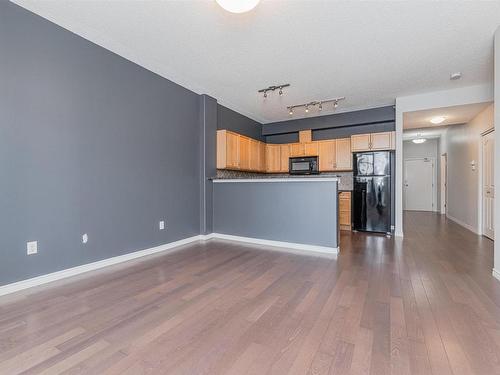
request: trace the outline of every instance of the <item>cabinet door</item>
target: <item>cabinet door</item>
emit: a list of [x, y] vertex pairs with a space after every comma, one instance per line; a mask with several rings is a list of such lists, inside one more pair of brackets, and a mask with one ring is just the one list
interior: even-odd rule
[[318, 156], [318, 142], [311, 142], [307, 143], [304, 143], [304, 155], [307, 156]]
[[250, 139], [246, 137], [240, 135], [239, 140], [239, 166], [241, 170], [250, 170]]
[[341, 192], [339, 195], [339, 226], [341, 230], [351, 230], [351, 192]]
[[261, 172], [265, 172], [266, 170], [266, 144], [263, 142], [259, 142], [259, 171]]
[[305, 154], [305, 148], [303, 143], [293, 143], [291, 144], [290, 145], [290, 156], [293, 157], [297, 157], [304, 156]]
[[318, 142], [318, 146], [319, 150], [318, 149], [319, 168], [320, 172], [327, 171], [334, 171], [336, 168], [335, 164], [336, 162], [336, 140], [328, 140], [326, 141], [322, 141]]
[[281, 144], [280, 147], [280, 172], [283, 172], [288, 173], [289, 171], [290, 148], [288, 144]]
[[239, 162], [240, 156], [239, 158], [240, 150], [239, 135], [234, 133], [226, 132], [226, 168], [233, 169], [239, 169]]
[[217, 130], [217, 134], [216, 155], [216, 168], [219, 169], [225, 169], [226, 167], [226, 156], [227, 144], [226, 146], [227, 140], [226, 141], [227, 135], [225, 130]]
[[299, 142], [302, 143], [307, 143], [312, 141], [312, 130], [301, 130], [303, 131], [299, 131]]
[[352, 135], [350, 139], [351, 141], [351, 146], [352, 152], [365, 151], [369, 151], [370, 149], [370, 134], [360, 134], [356, 135]]
[[269, 173], [275, 173], [280, 172], [280, 145], [268, 144], [266, 146], [266, 171]]
[[250, 166], [249, 167], [250, 171], [257, 172], [259, 171], [259, 141], [250, 138], [249, 143], [250, 141], [249, 158], [249, 162]]
[[336, 139], [336, 147], [335, 170], [352, 170], [352, 162], [351, 143], [351, 139], [348, 138]]
[[388, 150], [392, 148], [391, 145], [392, 144], [391, 139], [391, 133], [393, 132], [382, 132], [380, 133], [372, 133], [371, 136], [371, 150]]

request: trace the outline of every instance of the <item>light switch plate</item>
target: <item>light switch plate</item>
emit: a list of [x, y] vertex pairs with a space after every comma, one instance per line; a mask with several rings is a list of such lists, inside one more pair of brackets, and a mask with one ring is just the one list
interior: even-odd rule
[[82, 235], [82, 243], [85, 244], [88, 242], [88, 234], [86, 233]]
[[31, 242], [27, 242], [27, 255], [30, 255], [37, 254], [37, 241], [29, 241]]
[[159, 223], [159, 228], [160, 230], [164, 230], [165, 228], [165, 223], [162, 219]]

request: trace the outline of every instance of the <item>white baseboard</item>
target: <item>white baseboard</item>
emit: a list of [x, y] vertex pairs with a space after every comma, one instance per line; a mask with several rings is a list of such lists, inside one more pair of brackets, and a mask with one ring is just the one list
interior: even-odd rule
[[476, 234], [478, 234], [478, 232], [476, 228], [452, 216], [447, 213], [446, 216], [449, 219], [459, 225], [467, 229]]
[[495, 269], [494, 267], [492, 270], [492, 273], [493, 277], [500, 281], [500, 271]]
[[203, 241], [215, 238], [278, 247], [287, 249], [283, 251], [312, 254], [311, 253], [334, 255], [335, 257], [339, 252], [339, 248], [275, 241], [213, 233], [205, 235], [198, 235], [169, 243], [146, 249], [90, 263], [24, 280], [6, 285], [0, 286], [0, 296], [9, 294], [27, 289], [32, 287], [39, 286], [55, 281], [85, 273], [91, 271], [114, 265], [161, 252], [172, 252], [177, 250], [177, 247], [198, 241]]
[[339, 252], [339, 247], [331, 247], [287, 242], [254, 238], [238, 236], [217, 233], [213, 233], [207, 236], [210, 238], [214, 238], [249, 243], [282, 248], [286, 249], [285, 251], [291, 252], [289, 251], [305, 254], [317, 253], [320, 254], [337, 255]]
[[161, 252], [165, 252], [169, 250], [174, 251], [179, 246], [206, 239], [203, 236], [198, 235], [191, 237], [165, 244], [150, 248], [114, 257], [91, 263], [86, 264], [40, 276], [5, 285], [0, 286], [0, 296], [20, 291], [26, 289], [66, 278], [106, 267]]

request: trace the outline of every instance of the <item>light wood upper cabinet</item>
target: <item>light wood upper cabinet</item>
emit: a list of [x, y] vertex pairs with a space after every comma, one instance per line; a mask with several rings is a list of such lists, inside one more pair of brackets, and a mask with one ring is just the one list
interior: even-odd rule
[[281, 144], [280, 147], [280, 172], [285, 172], [285, 173], [289, 172], [289, 164], [290, 152], [290, 148], [288, 144]]
[[275, 173], [280, 172], [281, 168], [281, 164], [280, 145], [278, 144], [266, 144], [266, 172], [271, 173]]
[[239, 169], [239, 135], [225, 130], [217, 130], [217, 169]]
[[304, 143], [291, 143], [293, 144], [289, 144], [290, 148], [290, 157], [297, 157], [304, 156], [305, 154], [305, 147]]
[[382, 133], [372, 133], [371, 136], [371, 149], [374, 150], [387, 150], [392, 148], [391, 135], [392, 132], [384, 132]]
[[340, 139], [336, 139], [336, 153], [335, 164], [336, 170], [345, 171], [352, 170], [352, 159], [351, 142], [351, 138], [344, 138]]
[[217, 169], [223, 169], [238, 170], [258, 172], [265, 172], [266, 168], [266, 144], [251, 138], [226, 130], [217, 130]]
[[352, 165], [351, 142], [350, 138], [342, 138], [344, 139], [327, 140], [318, 142], [319, 148], [319, 167], [320, 172], [327, 171], [347, 171], [352, 170]]
[[319, 152], [318, 142], [307, 142], [309, 143], [304, 143], [304, 156], [318, 156]]
[[351, 137], [351, 144], [352, 152], [365, 151], [387, 150], [391, 150], [395, 148], [395, 144], [394, 140], [395, 134], [394, 132], [382, 132], [378, 133], [365, 134], [353, 135]]
[[250, 138], [249, 143], [250, 147], [249, 148], [249, 170], [252, 171], [259, 171], [260, 169], [260, 157], [259, 146], [260, 142], [256, 140]]
[[312, 130], [301, 130], [303, 131], [299, 131], [299, 142], [302, 143], [307, 143], [312, 142]]
[[334, 171], [336, 168], [336, 140], [326, 140], [324, 141], [318, 141], [318, 154], [319, 170], [320, 172], [327, 171]]
[[263, 172], [267, 171], [266, 170], [266, 144], [263, 142], [258, 142], [259, 144], [259, 166], [258, 171]]
[[239, 166], [241, 170], [250, 170], [250, 139], [246, 137], [240, 135], [239, 140], [239, 153], [240, 155]]
[[352, 135], [350, 139], [351, 141], [351, 148], [352, 152], [363, 151], [369, 151], [370, 149], [370, 134], [359, 134], [355, 135]]

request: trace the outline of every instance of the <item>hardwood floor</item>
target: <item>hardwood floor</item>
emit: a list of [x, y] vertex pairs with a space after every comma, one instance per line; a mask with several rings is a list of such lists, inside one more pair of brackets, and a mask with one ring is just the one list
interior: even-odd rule
[[405, 239], [401, 240], [360, 233], [341, 235], [341, 254], [337, 260], [272, 251], [261, 251], [262, 247], [215, 240], [187, 246], [181, 251], [95, 272], [19, 294], [0, 297], [0, 374], [144, 374], [366, 374], [500, 374], [500, 282], [492, 278], [493, 248], [491, 241], [477, 236], [438, 215], [423, 213], [412, 213], [405, 216]]

